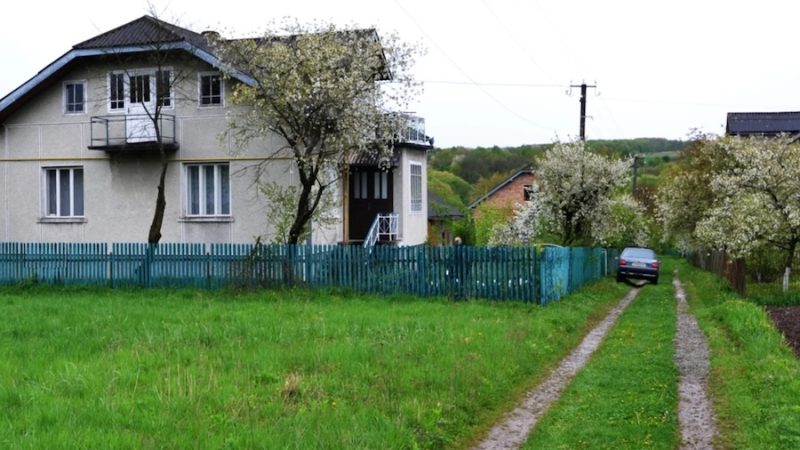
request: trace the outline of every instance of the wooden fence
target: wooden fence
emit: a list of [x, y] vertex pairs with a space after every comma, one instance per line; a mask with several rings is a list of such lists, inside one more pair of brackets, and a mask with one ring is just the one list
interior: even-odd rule
[[746, 290], [746, 284], [745, 263], [743, 258], [731, 258], [725, 251], [715, 250], [697, 252], [690, 255], [689, 260], [694, 266], [713, 273], [729, 281], [734, 290], [741, 296], [745, 296]]
[[25, 282], [113, 286], [221, 288], [228, 286], [304, 286], [314, 288], [343, 288], [368, 293], [402, 293], [421, 296], [448, 296], [455, 299], [478, 298], [546, 303], [556, 300], [587, 282], [612, 273], [616, 252], [612, 250], [581, 248], [554, 248], [470, 247], [466, 246], [448, 247], [421, 246], [407, 247], [381, 246], [366, 250], [360, 246], [325, 245], [180, 244], [102, 243], [13, 243], [0, 243], [0, 284], [10, 285]]

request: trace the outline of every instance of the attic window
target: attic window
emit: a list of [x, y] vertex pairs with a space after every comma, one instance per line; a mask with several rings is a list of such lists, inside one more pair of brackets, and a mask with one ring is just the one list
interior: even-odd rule
[[65, 89], [64, 96], [65, 106], [64, 111], [68, 114], [85, 113], [85, 81], [69, 81], [64, 83]]
[[217, 73], [201, 73], [199, 83], [199, 102], [200, 106], [215, 106], [222, 105], [222, 83], [221, 76]]

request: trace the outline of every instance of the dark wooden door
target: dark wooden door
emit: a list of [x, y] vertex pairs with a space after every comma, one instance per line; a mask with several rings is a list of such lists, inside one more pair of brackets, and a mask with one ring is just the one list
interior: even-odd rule
[[359, 241], [364, 240], [377, 214], [393, 212], [393, 179], [391, 170], [385, 171], [375, 168], [361, 168], [352, 170], [350, 174], [349, 199], [349, 240]]

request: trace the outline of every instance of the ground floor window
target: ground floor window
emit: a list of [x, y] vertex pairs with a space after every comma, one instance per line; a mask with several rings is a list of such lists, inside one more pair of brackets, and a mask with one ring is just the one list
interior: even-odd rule
[[186, 164], [187, 193], [187, 216], [225, 216], [230, 215], [230, 180], [228, 163], [215, 163], [211, 164]]
[[57, 168], [44, 168], [45, 204], [45, 215], [49, 217], [80, 217], [84, 216], [84, 196], [83, 167], [59, 167]]

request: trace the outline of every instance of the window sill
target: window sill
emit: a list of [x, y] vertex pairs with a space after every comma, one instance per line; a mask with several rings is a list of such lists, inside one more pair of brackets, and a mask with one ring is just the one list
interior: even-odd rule
[[48, 224], [81, 224], [89, 222], [85, 217], [42, 217], [37, 220], [37, 223]]
[[186, 216], [179, 218], [178, 222], [189, 223], [233, 223], [235, 219], [231, 216]]

